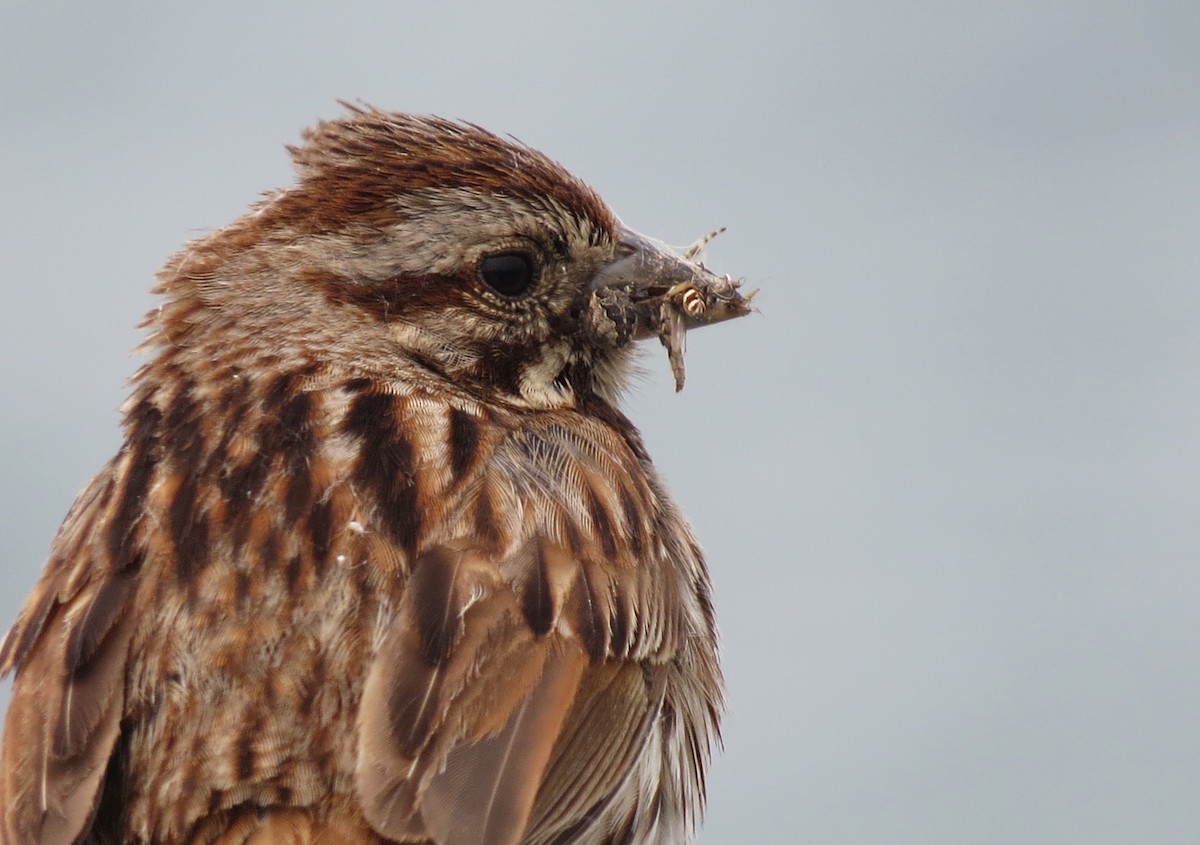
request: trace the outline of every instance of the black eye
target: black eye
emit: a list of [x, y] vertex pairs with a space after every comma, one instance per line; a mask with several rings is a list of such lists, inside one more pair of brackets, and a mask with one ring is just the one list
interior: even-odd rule
[[479, 263], [478, 271], [483, 281], [496, 292], [509, 297], [515, 297], [525, 294], [533, 287], [535, 280], [535, 272], [534, 263], [528, 255], [520, 252], [505, 252], [484, 257]]

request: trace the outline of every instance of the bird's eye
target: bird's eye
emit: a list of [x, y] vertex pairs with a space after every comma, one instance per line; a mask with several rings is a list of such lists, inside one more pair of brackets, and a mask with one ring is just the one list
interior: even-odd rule
[[535, 280], [535, 266], [530, 256], [521, 252], [506, 252], [486, 256], [479, 262], [478, 271], [484, 283], [497, 292], [508, 297], [516, 297], [525, 294], [533, 287]]

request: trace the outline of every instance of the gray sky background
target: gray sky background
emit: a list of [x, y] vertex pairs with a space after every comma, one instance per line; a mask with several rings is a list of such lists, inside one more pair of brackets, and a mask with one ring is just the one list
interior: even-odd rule
[[688, 389], [674, 396], [662, 349], [647, 349], [647, 373], [628, 406], [711, 555], [730, 694], [725, 750], [713, 767], [704, 843], [1196, 843], [1200, 818], [1200, 4], [1181, 2], [945, 2], [446, 5], [436, 12], [395, 3], [283, 4], [7, 3], [0, 6], [0, 452], [0, 617], [10, 621], [37, 576], [52, 534], [78, 489], [118, 446], [117, 414], [154, 271], [188, 238], [233, 220], [259, 192], [291, 181], [284, 146], [344, 98], [475, 121], [538, 146], [593, 184], [630, 226], [679, 244], [724, 224], [709, 263], [760, 286], [762, 315], [691, 336]]

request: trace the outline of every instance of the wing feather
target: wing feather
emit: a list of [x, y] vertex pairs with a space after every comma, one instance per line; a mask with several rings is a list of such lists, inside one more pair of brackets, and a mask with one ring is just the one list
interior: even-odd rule
[[553, 651], [546, 656], [541, 675], [499, 733], [457, 746], [447, 755], [445, 768], [432, 778], [421, 805], [421, 816], [436, 841], [469, 845], [511, 845], [521, 840], [551, 751], [574, 695], [585, 661], [580, 651]]
[[555, 837], [579, 819], [596, 819], [616, 797], [661, 710], [663, 692], [662, 673], [633, 663], [609, 663], [591, 670], [585, 677], [566, 721], [551, 759], [531, 817], [527, 842], [534, 843], [556, 841]]
[[[0, 751], [0, 844], [71, 845], [90, 824], [120, 725], [125, 699], [125, 669], [134, 619], [128, 610], [136, 582], [136, 570], [129, 568], [114, 573], [88, 556], [72, 560], [73, 567], [50, 567], [5, 643], [6, 670], [18, 671], [5, 724], [4, 748]], [[90, 569], [90, 577], [79, 577], [79, 569]]]
[[358, 787], [368, 821], [382, 834], [402, 841], [427, 838], [480, 845], [506, 845], [524, 828], [552, 746], [571, 703], [586, 658], [578, 647], [551, 637], [537, 638], [524, 620], [519, 596], [501, 579], [499, 567], [470, 548], [452, 544], [436, 547], [418, 557], [394, 620], [369, 671], [360, 710]]
[[3, 670], [17, 672], [0, 757], [0, 844], [69, 845], [77, 840], [93, 819], [103, 779], [119, 732], [124, 702], [124, 679], [134, 618], [128, 611], [136, 584], [136, 560], [117, 570], [109, 565], [93, 530], [108, 484], [102, 473], [85, 492], [65, 522], [55, 545], [55, 555], [0, 651]]

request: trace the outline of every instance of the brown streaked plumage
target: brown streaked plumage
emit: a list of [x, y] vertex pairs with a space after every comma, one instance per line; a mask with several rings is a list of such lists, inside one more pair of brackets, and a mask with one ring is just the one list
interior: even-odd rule
[[320, 123], [295, 150], [297, 184], [264, 200], [234, 224], [188, 245], [160, 274], [162, 306], [147, 319], [149, 357], [124, 408], [126, 443], [67, 514], [41, 580], [0, 649], [0, 668], [16, 675], [0, 759], [0, 844], [97, 843], [263, 845], [405, 842], [450, 845], [691, 842], [704, 799], [704, 771], [718, 732], [722, 693], [708, 578], [698, 544], [661, 485], [636, 430], [616, 407], [635, 339], [660, 334], [678, 356], [682, 329], [747, 312], [736, 284], [625, 229], [595, 193], [540, 153], [467, 124], [353, 108], [341, 119]]

